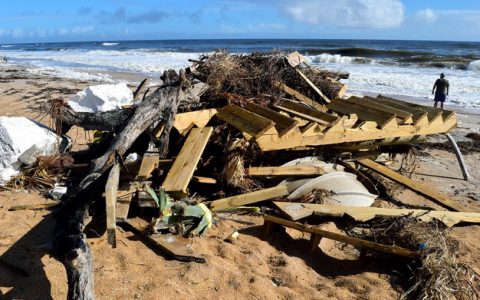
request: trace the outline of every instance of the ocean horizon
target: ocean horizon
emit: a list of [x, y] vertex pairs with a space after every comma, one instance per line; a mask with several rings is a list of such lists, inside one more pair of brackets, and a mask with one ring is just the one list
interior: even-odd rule
[[112, 77], [111, 73], [120, 72], [156, 78], [165, 70], [171, 68], [176, 69], [185, 68], [190, 64], [189, 60], [220, 49], [237, 54], [248, 54], [254, 52], [268, 52], [274, 50], [289, 52], [298, 51], [306, 57], [309, 63], [328, 69], [346, 71], [351, 74], [350, 78], [344, 81], [352, 92], [378, 94], [401, 95], [430, 101], [433, 83], [440, 73], [445, 73], [451, 85], [449, 104], [467, 108], [480, 109], [480, 42], [445, 41], [385, 40], [343, 39], [185, 39], [170, 40], [136, 40], [118, 41], [114, 40], [96, 41], [10, 44], [0, 44], [0, 56], [5, 56], [10, 63], [23, 66], [33, 73], [82, 80], [91, 80], [101, 82], [114, 82], [120, 79]]

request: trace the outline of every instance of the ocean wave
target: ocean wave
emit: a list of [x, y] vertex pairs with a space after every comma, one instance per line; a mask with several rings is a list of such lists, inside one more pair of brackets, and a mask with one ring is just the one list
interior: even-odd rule
[[355, 57], [343, 56], [338, 54], [334, 54], [322, 53], [323, 54], [312, 56], [307, 56], [313, 63], [317, 63], [340, 64], [370, 64], [375, 63], [375, 60], [363, 57]]
[[305, 49], [302, 51], [310, 55], [315, 54], [321, 54], [325, 53], [334, 55], [338, 55], [354, 57], [379, 58], [397, 58], [418, 56], [422, 56], [433, 55], [433, 53], [416, 51], [400, 50], [386, 50], [367, 48], [340, 48], [336, 49]]
[[102, 46], [114, 46], [120, 44], [117, 42], [104, 42], [103, 41]]
[[13, 45], [1, 45], [1, 48], [9, 48], [13, 47]]
[[473, 61], [469, 63], [467, 69], [473, 71], [480, 71], [480, 60], [475, 60], [477, 61]]

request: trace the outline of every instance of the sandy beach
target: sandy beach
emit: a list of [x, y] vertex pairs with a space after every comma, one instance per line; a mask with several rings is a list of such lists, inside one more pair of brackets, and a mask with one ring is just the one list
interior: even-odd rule
[[[117, 232], [118, 247], [114, 250], [107, 244], [106, 235], [99, 236], [94, 228], [87, 228], [86, 232], [93, 254], [94, 262], [95, 291], [97, 299], [357, 299], [397, 299], [402, 292], [401, 285], [404, 267], [392, 257], [359, 259], [359, 252], [352, 247], [325, 240], [313, 254], [305, 250], [308, 240], [298, 231], [288, 230], [288, 239], [282, 236], [275, 236], [267, 242], [259, 239], [262, 216], [248, 216], [243, 218], [259, 226], [250, 226], [227, 220], [220, 220], [205, 237], [192, 239], [194, 250], [206, 257], [206, 264], [186, 263], [165, 259], [163, 255], [154, 252], [133, 233], [121, 230]], [[45, 254], [45, 247], [52, 238], [53, 224], [48, 211], [8, 211], [13, 205], [46, 203], [50, 201], [38, 193], [19, 191], [0, 191], [0, 256], [10, 263], [28, 271], [30, 277], [26, 278], [0, 267], [0, 299], [66, 299], [67, 287], [65, 269], [59, 262]], [[8, 64], [0, 64], [0, 116], [27, 116], [50, 127], [51, 121], [41, 107], [48, 100], [60, 97], [65, 99], [94, 82], [73, 80], [32, 74], [24, 68]], [[417, 167], [412, 178], [423, 182], [451, 197], [466, 207], [480, 209], [480, 169], [476, 167], [480, 157], [478, 146], [464, 155], [472, 181], [464, 181], [453, 151], [427, 146], [431, 144], [448, 142], [444, 136], [429, 137], [427, 144], [418, 147], [416, 158]], [[480, 274], [480, 247], [478, 240], [480, 225], [454, 227], [450, 232], [459, 242], [458, 260], [467, 264]], [[480, 130], [480, 115], [463, 109], [458, 115], [459, 125], [452, 133], [457, 141], [473, 142], [466, 135]], [[396, 197], [406, 204], [437, 209], [442, 207], [410, 191], [400, 188]], [[75, 127], [67, 133], [74, 140], [74, 150], [86, 148], [93, 135]], [[239, 239], [233, 243], [224, 242], [225, 237], [235, 230], [240, 232]], [[378, 199], [374, 206], [394, 208], [394, 204]], [[133, 89], [138, 81], [136, 77], [128, 79]]]

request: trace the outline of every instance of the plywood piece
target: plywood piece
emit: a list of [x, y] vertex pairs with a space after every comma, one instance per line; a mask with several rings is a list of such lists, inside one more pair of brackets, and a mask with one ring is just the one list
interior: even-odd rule
[[413, 124], [413, 114], [407, 111], [390, 106], [383, 104], [379, 101], [372, 100], [371, 98], [365, 98], [351, 97], [343, 100], [350, 103], [354, 103], [366, 106], [377, 110], [382, 111], [388, 114], [395, 114], [398, 118], [402, 119], [402, 124]]
[[247, 174], [250, 176], [308, 176], [321, 175], [325, 173], [323, 167], [317, 166], [311, 166], [299, 165], [297, 166], [291, 166], [269, 167], [251, 167], [247, 169]]
[[387, 128], [398, 127], [396, 119], [396, 115], [376, 111], [372, 109], [366, 108], [361, 106], [346, 102], [343, 100], [336, 100], [328, 104], [328, 108], [336, 112], [346, 115], [353, 113], [357, 115], [360, 120], [365, 121], [374, 121], [383, 129]]
[[141, 162], [137, 177], [139, 181], [140, 180], [145, 180], [150, 176], [154, 169], [156, 169], [159, 165], [159, 157], [160, 157], [158, 152], [146, 152], [143, 156]]
[[424, 196], [449, 209], [454, 211], [465, 212], [473, 212], [470, 210], [461, 205], [457, 202], [438, 192], [432, 189], [428, 186], [422, 183], [413, 180], [396, 172], [369, 159], [364, 159], [356, 161], [361, 165], [370, 169], [412, 190]]
[[206, 109], [204, 110], [187, 112], [183, 113], [179, 113], [175, 115], [175, 119], [173, 127], [178, 130], [180, 134], [185, 136], [191, 128], [196, 127], [202, 128], [206, 126], [213, 116], [218, 113], [218, 109]]
[[284, 196], [288, 194], [288, 190], [286, 186], [282, 185], [260, 190], [244, 194], [234, 196], [217, 200], [210, 202], [210, 210], [215, 211], [224, 210], [254, 203]]
[[306, 76], [303, 72], [298, 69], [295, 69], [296, 71], [304, 80], [326, 103], [330, 103], [331, 100], [323, 94], [321, 90]]
[[418, 253], [401, 247], [385, 245], [365, 240], [358, 238], [340, 234], [328, 231], [309, 225], [302, 224], [295, 222], [275, 217], [269, 215], [265, 215], [264, 218], [265, 223], [269, 222], [275, 224], [294, 229], [304, 232], [312, 234], [325, 238], [330, 239], [352, 245], [358, 248], [365, 248], [370, 249], [381, 252], [400, 256], [412, 259], [418, 259], [422, 256]]
[[217, 115], [218, 118], [228, 123], [233, 126], [239, 130], [248, 134], [256, 138], [267, 132], [268, 130], [273, 128], [275, 123], [273, 121], [251, 112], [233, 104], [230, 104], [221, 109]]
[[116, 211], [117, 193], [119, 184], [120, 168], [120, 164], [114, 164], [109, 174], [106, 185], [105, 189], [106, 211], [106, 217], [107, 237], [108, 243], [114, 248], [116, 248]]
[[181, 197], [187, 195], [187, 188], [202, 154], [213, 131], [213, 127], [206, 127], [204, 128], [193, 128], [190, 132], [184, 144], [167, 175], [162, 185], [165, 191], [172, 193], [175, 196]]
[[250, 102], [246, 104], [246, 109], [261, 116], [271, 120], [275, 123], [275, 128], [279, 135], [283, 135], [294, 128], [298, 123], [297, 121], [285, 115], [279, 113], [266, 107], [258, 105]]
[[294, 221], [299, 220], [314, 214], [319, 216], [338, 217], [348, 216], [359, 222], [363, 222], [371, 220], [375, 218], [394, 218], [406, 216], [418, 219], [425, 222], [430, 222], [436, 219], [449, 227], [462, 223], [475, 224], [480, 224], [480, 213], [468, 212], [457, 212], [429, 210], [397, 208], [358, 207], [340, 206], [304, 203], [278, 202], [273, 203], [290, 219]]
[[172, 258], [179, 261], [188, 262], [193, 262], [204, 263], [206, 262], [205, 258], [195, 253], [191, 248], [191, 243], [186, 239], [179, 236], [168, 235], [164, 235], [152, 236], [147, 233], [149, 223], [143, 219], [137, 218], [133, 218], [135, 219], [130, 219], [126, 222], [130, 225], [131, 230], [140, 235], [147, 240], [149, 244], [162, 252], [164, 252]]

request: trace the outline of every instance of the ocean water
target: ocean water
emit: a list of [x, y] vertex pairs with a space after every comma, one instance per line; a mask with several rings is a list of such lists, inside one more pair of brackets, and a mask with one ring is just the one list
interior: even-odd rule
[[433, 83], [441, 72], [445, 73], [451, 85], [448, 103], [466, 108], [480, 109], [480, 43], [471, 42], [388, 41], [370, 40], [171, 40], [173, 41], [116, 41], [26, 44], [0, 44], [0, 56], [6, 56], [10, 63], [27, 66], [31, 72], [69, 78], [105, 82], [114, 82], [108, 72], [126, 72], [157, 77], [167, 68], [179, 69], [189, 65], [188, 59], [195, 59], [203, 54], [212, 52], [218, 49], [225, 49], [232, 53], [266, 52], [274, 49], [286, 51], [298, 51], [306, 56], [310, 63], [329, 69], [347, 71], [351, 73], [350, 79], [344, 80], [352, 92], [397, 95], [402, 95], [430, 101]]

